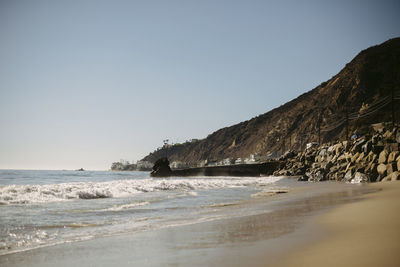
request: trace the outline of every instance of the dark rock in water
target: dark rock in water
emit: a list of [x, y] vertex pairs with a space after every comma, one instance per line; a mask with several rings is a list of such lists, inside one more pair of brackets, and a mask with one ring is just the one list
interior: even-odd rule
[[169, 161], [166, 157], [158, 159], [154, 164], [154, 165], [152, 169], [154, 170], [149, 174], [153, 177], [167, 177], [172, 175], [172, 172], [169, 165]]
[[82, 168], [78, 169], [75, 171], [86, 171]]

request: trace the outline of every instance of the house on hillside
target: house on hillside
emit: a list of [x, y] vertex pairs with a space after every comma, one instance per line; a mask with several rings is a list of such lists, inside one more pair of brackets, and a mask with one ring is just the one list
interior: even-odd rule
[[179, 169], [188, 168], [189, 166], [190, 165], [184, 162], [178, 161], [174, 161], [170, 164], [170, 168], [173, 169]]

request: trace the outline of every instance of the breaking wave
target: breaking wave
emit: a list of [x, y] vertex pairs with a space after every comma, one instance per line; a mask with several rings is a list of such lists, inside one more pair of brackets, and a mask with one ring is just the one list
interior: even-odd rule
[[281, 179], [283, 177], [250, 177], [246, 178], [220, 177], [214, 177], [212, 178], [202, 178], [154, 179], [150, 178], [144, 179], [118, 180], [103, 182], [80, 182], [40, 185], [14, 185], [0, 186], [0, 205], [17, 204], [42, 203], [73, 200], [76, 199], [92, 199], [122, 197], [127, 197], [142, 193], [169, 190], [180, 190], [195, 194], [194, 190], [221, 188], [227, 187], [228, 188], [260, 185], [261, 186], [273, 183]]

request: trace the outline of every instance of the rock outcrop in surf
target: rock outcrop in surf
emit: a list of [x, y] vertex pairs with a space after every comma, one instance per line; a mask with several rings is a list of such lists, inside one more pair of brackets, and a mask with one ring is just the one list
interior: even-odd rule
[[165, 157], [158, 159], [154, 164], [152, 171], [150, 175], [153, 177], [166, 177], [171, 176], [172, 172], [170, 167], [169, 164], [169, 160]]

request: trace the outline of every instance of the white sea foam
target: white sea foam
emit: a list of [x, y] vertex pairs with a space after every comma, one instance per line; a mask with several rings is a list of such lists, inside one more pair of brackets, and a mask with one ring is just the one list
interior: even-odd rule
[[126, 210], [138, 207], [139, 206], [143, 206], [151, 204], [149, 203], [151, 202], [144, 201], [142, 202], [135, 202], [127, 204], [117, 205], [114, 206], [110, 208], [101, 210], [99, 211], [119, 211]]
[[1, 238], [0, 243], [0, 255], [5, 254], [9, 249], [14, 248], [20, 248], [32, 246], [37, 246], [45, 243], [46, 241], [54, 239], [57, 234], [49, 235], [46, 231], [40, 230], [36, 230], [29, 232], [10, 232], [6, 235]]
[[181, 178], [155, 179], [149, 178], [145, 179], [117, 180], [105, 182], [80, 182], [42, 185], [18, 185], [0, 186], [0, 204], [6, 205], [11, 204], [43, 203], [50, 202], [64, 201], [76, 199], [92, 199], [103, 198], [126, 197], [142, 193], [169, 190], [181, 190], [187, 192], [192, 195], [195, 195], [195, 190], [220, 188], [228, 188], [260, 185], [261, 186], [274, 183], [283, 177], [243, 177], [239, 178], [229, 177], [217, 177], [207, 178], [203, 177], [201, 178]]

